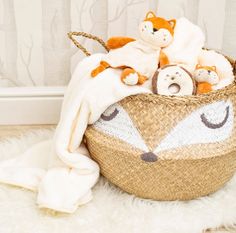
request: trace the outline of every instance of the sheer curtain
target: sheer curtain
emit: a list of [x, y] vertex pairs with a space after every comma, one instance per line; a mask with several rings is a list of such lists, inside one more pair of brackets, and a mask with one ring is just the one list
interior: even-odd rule
[[[137, 31], [138, 24], [144, 17], [146, 12], [150, 10], [154, 11], [157, 15], [169, 18], [176, 18], [184, 16], [200, 26], [206, 34], [206, 46], [221, 51], [228, 55], [236, 58], [236, 29], [235, 25], [236, 11], [236, 0], [33, 0], [0, 0], [0, 86], [51, 86], [66, 85], [70, 79], [70, 75], [78, 61], [84, 57], [73, 44], [71, 44], [67, 37], [67, 31], [84, 31], [97, 35], [105, 40], [110, 36], [119, 35], [125, 35], [133, 37], [138, 37]], [[98, 44], [81, 39], [82, 43], [93, 52], [104, 51]]]

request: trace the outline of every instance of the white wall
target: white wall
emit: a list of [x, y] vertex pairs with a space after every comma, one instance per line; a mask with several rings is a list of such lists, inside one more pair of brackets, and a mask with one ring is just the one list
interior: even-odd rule
[[[84, 57], [69, 41], [66, 34], [69, 31], [83, 31], [98, 35], [105, 40], [109, 37], [115, 35], [126, 35], [138, 38], [137, 29], [139, 23], [143, 18], [148, 10], [153, 10], [159, 15], [168, 18], [177, 18], [181, 16], [185, 16], [202, 28], [206, 35], [207, 40], [206, 43], [207, 47], [216, 49], [236, 58], [236, 29], [235, 25], [236, 11], [236, 0], [0, 0], [0, 86], [43, 86], [41, 85], [53, 86], [66, 85], [70, 78], [70, 68], [74, 68], [75, 64]], [[82, 40], [82, 41], [93, 53], [102, 49], [97, 44]]]

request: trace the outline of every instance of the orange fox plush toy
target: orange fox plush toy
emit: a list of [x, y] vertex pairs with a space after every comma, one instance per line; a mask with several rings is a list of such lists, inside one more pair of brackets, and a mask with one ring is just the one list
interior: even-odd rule
[[124, 37], [115, 37], [111, 38], [107, 41], [107, 45], [109, 49], [111, 49], [109, 53], [104, 56], [98, 67], [97, 67], [90, 73], [93, 78], [106, 69], [110, 67], [123, 69], [121, 76], [121, 79], [125, 84], [130, 85], [143, 84], [147, 79], [151, 78], [157, 69], [158, 65], [163, 66], [169, 63], [168, 57], [160, 50], [167, 46], [172, 42], [174, 33], [174, 28], [177, 21], [173, 19], [168, 21], [162, 18], [158, 17], [157, 18], [153, 12], [148, 12], [144, 21], [140, 23], [139, 29], [140, 35], [140, 39], [136, 40], [132, 38]]
[[194, 72], [194, 78], [197, 82], [197, 93], [200, 94], [207, 93], [213, 90], [213, 88], [211, 88], [219, 82], [219, 77], [217, 73], [216, 68], [215, 66], [202, 66], [198, 64]]

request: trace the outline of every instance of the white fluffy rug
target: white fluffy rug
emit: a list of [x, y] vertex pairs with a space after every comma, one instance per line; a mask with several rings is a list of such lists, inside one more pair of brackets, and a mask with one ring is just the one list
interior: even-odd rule
[[[229, 226], [236, 223], [236, 175], [224, 188], [213, 195], [193, 201], [187, 202], [157, 202], [140, 199], [128, 194], [124, 193], [119, 189], [108, 183], [105, 179], [101, 179], [94, 189], [94, 199], [87, 205], [79, 208], [76, 213], [71, 215], [57, 214], [50, 211], [43, 210], [39, 210], [35, 204], [35, 194], [29, 191], [0, 184], [0, 233], [77, 233], [161, 233], [200, 233], [203, 229], [214, 228], [222, 225]], [[42, 131], [35, 131], [19, 138], [11, 138], [0, 143], [0, 159], [3, 160], [11, 157], [16, 156], [33, 144], [42, 140], [52, 137], [54, 131], [44, 130]]]

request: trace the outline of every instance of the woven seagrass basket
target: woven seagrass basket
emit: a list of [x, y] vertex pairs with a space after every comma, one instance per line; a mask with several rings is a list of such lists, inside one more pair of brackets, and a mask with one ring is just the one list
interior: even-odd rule
[[[207, 195], [214, 192], [223, 186], [233, 175], [236, 169], [236, 125], [235, 121], [236, 101], [236, 84], [235, 83], [223, 89], [202, 95], [182, 97], [172, 97], [149, 94], [142, 94], [128, 97], [108, 108], [96, 123], [88, 127], [85, 134], [86, 143], [92, 158], [100, 164], [101, 172], [107, 179], [127, 192], [143, 198], [148, 198], [158, 200], [188, 200]], [[235, 61], [228, 58], [234, 68], [235, 74]]]

